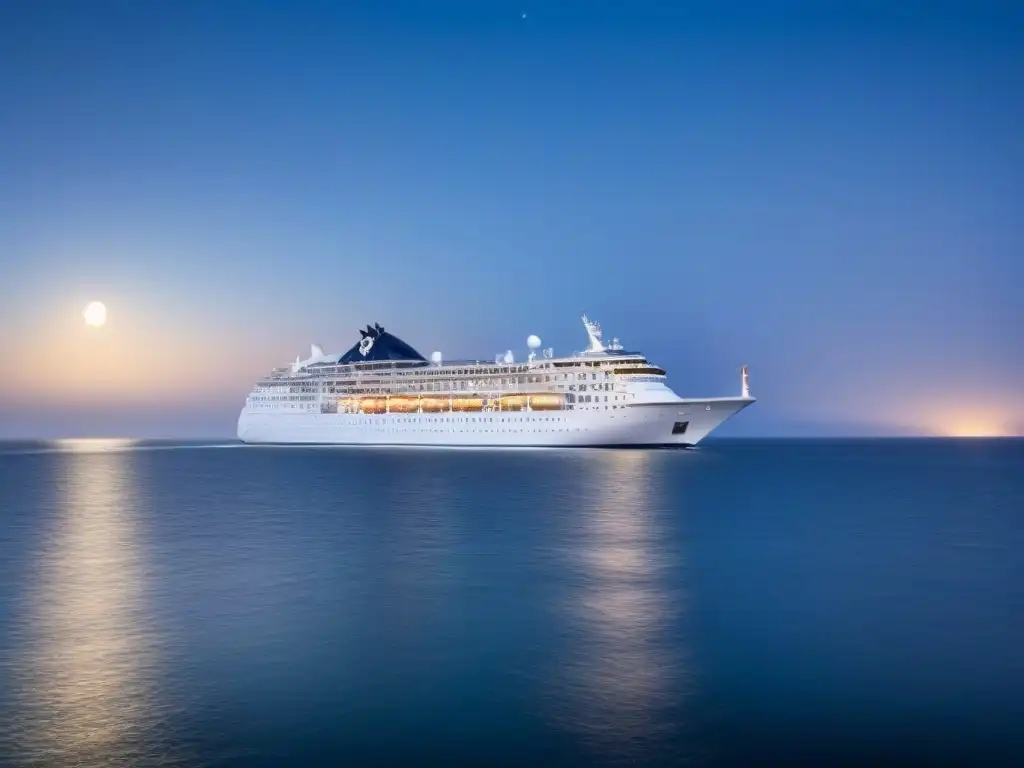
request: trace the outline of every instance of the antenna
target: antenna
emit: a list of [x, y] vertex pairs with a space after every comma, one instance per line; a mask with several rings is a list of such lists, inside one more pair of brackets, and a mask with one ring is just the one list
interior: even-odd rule
[[585, 353], [601, 353], [606, 351], [606, 348], [602, 341], [602, 330], [598, 323], [590, 321], [584, 313], [582, 320], [585, 326], [590, 344]]
[[741, 367], [741, 378], [742, 384], [741, 395], [744, 399], [748, 399], [751, 397], [749, 388], [748, 367], [746, 364]]

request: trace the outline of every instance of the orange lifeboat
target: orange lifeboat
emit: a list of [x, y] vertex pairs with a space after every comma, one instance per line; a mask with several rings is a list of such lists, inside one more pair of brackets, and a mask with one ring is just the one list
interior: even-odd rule
[[372, 414], [384, 413], [386, 410], [386, 400], [382, 398], [365, 398], [360, 401], [360, 409], [363, 413]]
[[418, 398], [412, 397], [391, 397], [388, 402], [389, 412], [396, 413], [409, 413], [418, 411]]
[[563, 405], [563, 396], [555, 394], [538, 394], [529, 397], [529, 407], [533, 410], [542, 411], [557, 410], [561, 410]]
[[518, 411], [524, 410], [527, 405], [527, 395], [508, 395], [499, 398], [499, 406], [501, 410]]
[[420, 405], [423, 412], [434, 413], [448, 410], [448, 403], [447, 399], [425, 397], [420, 400]]
[[477, 397], [473, 398], [467, 397], [461, 397], [452, 399], [452, 410], [461, 412], [474, 411], [482, 411], [484, 404], [484, 399]]

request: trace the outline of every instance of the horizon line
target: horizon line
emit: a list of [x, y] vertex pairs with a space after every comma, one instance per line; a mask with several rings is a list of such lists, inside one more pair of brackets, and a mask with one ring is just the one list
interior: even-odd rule
[[[812, 441], [835, 440], [962, 440], [970, 441], [987, 440], [1013, 440], [1024, 439], [1024, 434], [980, 435], [939, 435], [935, 434], [897, 435], [835, 434], [831, 435], [775, 435], [709, 436], [701, 443], [739, 441], [802, 440]], [[233, 435], [180, 436], [168, 437], [116, 435], [97, 435], [69, 434], [57, 436], [24, 436], [0, 437], [0, 443], [27, 442], [51, 442], [69, 440], [122, 441], [151, 442], [171, 442], [188, 440], [201, 442], [220, 441], [244, 443]], [[289, 444], [272, 444], [278, 447], [289, 447]], [[301, 443], [293, 447], [304, 447]]]

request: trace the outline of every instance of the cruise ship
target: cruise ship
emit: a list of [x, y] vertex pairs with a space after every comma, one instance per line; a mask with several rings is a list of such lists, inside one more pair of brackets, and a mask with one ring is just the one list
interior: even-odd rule
[[320, 346], [312, 344], [310, 357], [273, 370], [250, 393], [238, 419], [238, 439], [251, 444], [579, 447], [693, 447], [725, 421], [755, 401], [750, 395], [746, 365], [741, 370], [741, 395], [732, 397], [682, 398], [666, 385], [666, 372], [641, 353], [626, 351], [616, 337], [606, 343], [600, 325], [583, 316], [589, 347], [566, 357], [558, 357], [533, 334], [527, 339], [528, 357], [517, 362], [511, 350], [484, 361], [446, 361], [440, 352], [433, 352], [429, 360], [376, 322], [359, 331], [361, 338], [344, 354], [325, 354]]

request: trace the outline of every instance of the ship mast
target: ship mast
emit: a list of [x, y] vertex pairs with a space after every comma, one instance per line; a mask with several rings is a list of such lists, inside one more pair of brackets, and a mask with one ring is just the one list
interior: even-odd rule
[[585, 352], [585, 354], [598, 354], [606, 352], [606, 348], [602, 340], [602, 331], [600, 325], [595, 322], [591, 322], [584, 313], [582, 320], [587, 332], [590, 344], [589, 348]]

